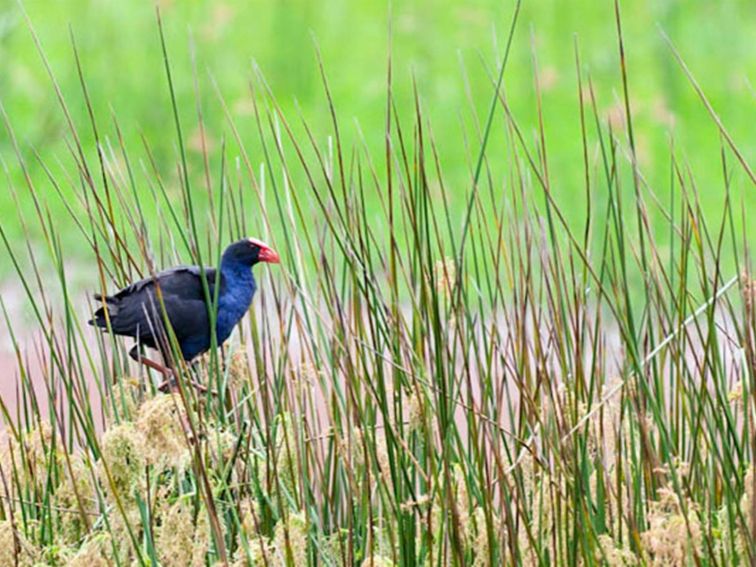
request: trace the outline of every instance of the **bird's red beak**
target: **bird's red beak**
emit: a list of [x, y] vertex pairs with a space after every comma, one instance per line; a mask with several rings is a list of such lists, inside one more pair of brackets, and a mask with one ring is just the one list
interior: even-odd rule
[[260, 251], [258, 255], [258, 261], [276, 264], [280, 263], [280, 258], [277, 252], [276, 252], [270, 247], [265, 246], [260, 248]]
[[253, 238], [249, 238], [248, 240], [250, 244], [256, 246], [260, 249], [258, 255], [258, 261], [277, 264], [280, 263], [280, 258], [277, 252], [276, 252], [265, 243], [263, 241]]

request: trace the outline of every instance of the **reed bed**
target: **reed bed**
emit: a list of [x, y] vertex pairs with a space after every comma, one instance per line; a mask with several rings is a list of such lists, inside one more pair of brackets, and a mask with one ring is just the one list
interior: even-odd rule
[[[697, 182], [671, 144], [669, 187], [651, 187], [636, 158], [628, 64], [616, 9], [622, 120], [609, 120], [598, 110], [590, 76], [576, 52], [575, 141], [584, 154], [583, 197], [568, 205], [550, 171], [538, 80], [533, 101], [540, 128], [527, 132], [509, 106], [503, 85], [517, 21], [517, 7], [501, 58], [492, 69], [489, 111], [469, 124], [469, 184], [452, 190], [443, 179], [443, 140], [436, 139], [418, 91], [414, 108], [395, 107], [391, 58], [386, 65], [385, 153], [372, 156], [363, 142], [348, 143], [322, 63], [323, 97], [332, 120], [330, 132], [312, 132], [305, 117], [285, 115], [258, 68], [251, 72], [249, 100], [254, 109], [254, 129], [240, 129], [227, 111], [226, 140], [207, 148], [202, 109], [169, 108], [176, 143], [173, 166], [166, 169], [149, 145], [125, 147], [119, 116], [91, 116], [90, 124], [67, 123], [70, 155], [53, 165], [33, 159], [16, 139], [12, 117], [1, 115], [17, 152], [15, 169], [45, 168], [48, 184], [7, 187], [37, 207], [23, 225], [42, 234], [40, 241], [10, 242], [0, 223], [0, 237], [38, 325], [32, 346], [22, 340], [4, 302], [5, 321], [17, 354], [17, 410], [3, 402], [4, 436], [0, 445], [0, 566], [21, 565], [562, 565], [748, 565], [756, 561], [754, 331], [756, 290], [745, 233], [747, 208], [732, 197], [734, 187], [754, 189], [755, 175], [692, 76], [688, 75], [721, 134], [721, 187], [721, 210], [701, 211]], [[216, 395], [202, 395], [184, 385], [171, 395], [156, 392], [157, 378], [128, 359], [125, 342], [87, 327], [94, 292], [108, 292], [176, 263], [214, 264], [224, 244], [244, 235], [270, 239], [282, 256], [281, 268], [255, 269], [261, 288], [233, 341], [178, 373], [209, 385]], [[167, 90], [173, 95], [174, 81], [193, 80], [226, 109], [221, 85], [171, 74], [169, 51], [162, 41]], [[64, 117], [69, 103], [90, 105], [86, 71], [76, 55], [82, 92], [64, 96], [50, 73]], [[76, 227], [81, 249], [74, 254], [62, 244], [61, 226]], [[71, 286], [71, 269], [89, 269], [92, 289]], [[63, 199], [69, 218], [63, 223], [46, 208], [52, 199]], [[189, 156], [185, 131], [198, 130], [199, 151]], [[92, 148], [80, 142], [85, 127], [97, 141]]]

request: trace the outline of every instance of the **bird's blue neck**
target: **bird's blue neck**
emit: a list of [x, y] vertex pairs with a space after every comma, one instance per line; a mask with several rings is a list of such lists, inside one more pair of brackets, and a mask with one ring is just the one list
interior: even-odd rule
[[236, 325], [248, 310], [256, 288], [255, 281], [249, 264], [245, 264], [224, 258], [221, 263], [222, 286], [219, 295], [216, 328], [219, 343], [225, 341], [231, 333]]
[[220, 265], [221, 272], [224, 278], [231, 280], [240, 284], [245, 283], [249, 284], [254, 282], [254, 279], [252, 275], [251, 266], [247, 263], [243, 263], [233, 259], [223, 258]]

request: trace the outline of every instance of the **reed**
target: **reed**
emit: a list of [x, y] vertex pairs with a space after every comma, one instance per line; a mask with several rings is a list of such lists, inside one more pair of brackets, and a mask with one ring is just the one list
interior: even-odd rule
[[[468, 129], [469, 185], [452, 191], [443, 178], [444, 141], [436, 138], [417, 89], [414, 108], [396, 107], [391, 58], [386, 71], [385, 154], [372, 156], [365, 143], [348, 144], [324, 64], [318, 63], [331, 130], [314, 132], [305, 117], [284, 114], [260, 69], [252, 69], [249, 94], [255, 130], [241, 129], [232, 119], [220, 85], [193, 77], [172, 77], [170, 52], [158, 20], [175, 143], [174, 173], [167, 177], [147, 138], [141, 148], [125, 147], [119, 116], [97, 116], [90, 103], [85, 68], [75, 56], [82, 90], [73, 100], [89, 108], [89, 124], [75, 124], [51, 71], [51, 83], [67, 123], [70, 155], [58, 165], [31, 158], [16, 140], [12, 119], [0, 108], [21, 171], [43, 167], [49, 183], [7, 187], [34, 200], [34, 214], [19, 220], [43, 238], [11, 243], [0, 220], [0, 239], [38, 324], [32, 349], [24, 347], [1, 296], [0, 302], [17, 357], [17, 411], [0, 403], [5, 429], [0, 449], [0, 565], [578, 565], [748, 565], [756, 561], [754, 330], [756, 286], [745, 235], [746, 207], [732, 198], [733, 186], [752, 188], [756, 181], [744, 157], [683, 63], [680, 72], [687, 74], [721, 134], [721, 187], [721, 210], [702, 211], [697, 183], [672, 144], [669, 150], [669, 187], [649, 186], [637, 157], [632, 114], [632, 61], [626, 61], [619, 8], [616, 19], [623, 115], [620, 125], [601, 115], [576, 41], [576, 138], [584, 159], [585, 211], [567, 210], [550, 163], [538, 79], [533, 100], [540, 128], [525, 132], [502, 88], [519, 12], [518, 2], [497, 69], [490, 69], [489, 112]], [[270, 239], [282, 255], [281, 270], [259, 271], [260, 291], [232, 343], [180, 373], [197, 374], [219, 394], [200, 397], [188, 387], [168, 396], [155, 391], [156, 378], [127, 358], [124, 341], [85, 326], [93, 305], [90, 291], [107, 292], [175, 263], [215, 264], [223, 244], [246, 234]], [[61, 198], [92, 274], [91, 289], [71, 286], [71, 256], [47, 203]], [[226, 116], [227, 139], [211, 150], [206, 143], [201, 92], [208, 87]], [[178, 108], [173, 82], [195, 80], [196, 109]], [[198, 157], [186, 154], [188, 123], [200, 133]], [[95, 145], [81, 144], [83, 127], [91, 130]]]

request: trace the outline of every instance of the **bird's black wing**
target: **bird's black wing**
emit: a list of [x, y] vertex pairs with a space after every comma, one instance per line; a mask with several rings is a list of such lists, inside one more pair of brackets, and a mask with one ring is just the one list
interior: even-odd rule
[[[107, 328], [105, 308], [110, 319], [110, 329], [116, 334], [138, 338], [147, 346], [157, 346], [163, 327], [162, 311], [156, 292], [156, 283], [160, 288], [166, 313], [179, 341], [184, 337], [208, 331], [208, 318], [206, 296], [202, 284], [200, 268], [196, 266], [180, 266], [156, 274], [155, 278], [147, 278], [138, 281], [122, 289], [113, 295], [104, 298], [104, 305], [95, 312], [90, 324], [103, 328]], [[211, 302], [214, 296], [217, 273], [215, 268], [205, 268]], [[96, 299], [103, 301], [102, 297], [97, 294]], [[221, 277], [221, 290], [223, 285]]]

